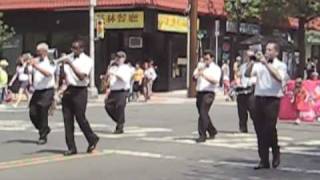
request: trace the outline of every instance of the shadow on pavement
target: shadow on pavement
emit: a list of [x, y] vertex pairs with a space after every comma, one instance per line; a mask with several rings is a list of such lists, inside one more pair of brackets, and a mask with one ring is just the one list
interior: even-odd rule
[[21, 139], [17, 139], [13, 140], [9, 140], [2, 143], [9, 144], [14, 143], [29, 144], [37, 144], [38, 141], [33, 140]]

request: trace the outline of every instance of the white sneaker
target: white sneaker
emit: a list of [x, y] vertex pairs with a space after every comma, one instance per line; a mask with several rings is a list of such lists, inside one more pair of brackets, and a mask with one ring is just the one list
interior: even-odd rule
[[296, 126], [297, 125], [301, 124], [301, 120], [299, 119], [298, 118], [295, 122]]

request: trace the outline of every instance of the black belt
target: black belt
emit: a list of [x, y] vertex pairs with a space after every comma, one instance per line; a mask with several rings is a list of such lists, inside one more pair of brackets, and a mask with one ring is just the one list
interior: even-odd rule
[[42, 92], [50, 90], [54, 90], [53, 86], [52, 88], [42, 89], [39, 90], [35, 89], [35, 91], [40, 92]]
[[129, 90], [121, 89], [119, 90], [111, 90], [111, 92], [129, 92]]
[[76, 89], [80, 89], [87, 88], [87, 86], [68, 86], [68, 88]]
[[211, 91], [197, 91], [198, 94], [205, 94], [210, 93], [215, 94], [215, 92]]

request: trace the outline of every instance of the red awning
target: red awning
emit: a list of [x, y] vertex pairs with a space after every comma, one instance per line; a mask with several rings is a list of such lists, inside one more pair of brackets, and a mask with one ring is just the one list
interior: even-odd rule
[[[11, 10], [23, 10], [27, 9], [38, 10], [55, 10], [73, 8], [77, 8], [82, 9], [88, 7], [90, 0], [2, 0], [0, 3], [0, 11]], [[111, 8], [115, 7], [119, 8], [127, 6], [149, 6], [161, 9], [180, 11], [182, 12], [186, 9], [188, 0], [97, 0], [98, 8]], [[224, 15], [224, 0], [199, 0], [199, 12], [201, 13], [219, 15]]]

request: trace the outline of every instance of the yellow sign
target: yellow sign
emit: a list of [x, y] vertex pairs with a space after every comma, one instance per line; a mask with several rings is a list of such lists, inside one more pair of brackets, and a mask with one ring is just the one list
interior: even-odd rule
[[[158, 14], [158, 30], [163, 31], [174, 32], [183, 33], [187, 33], [188, 31], [188, 22], [187, 17], [183, 16], [167, 14]], [[198, 20], [198, 30], [199, 28], [199, 18]]]
[[128, 12], [106, 12], [96, 13], [95, 19], [97, 20], [102, 19], [104, 20], [104, 24], [106, 29], [125, 29], [140, 28], [144, 28], [144, 12], [140, 11], [132, 11]]

